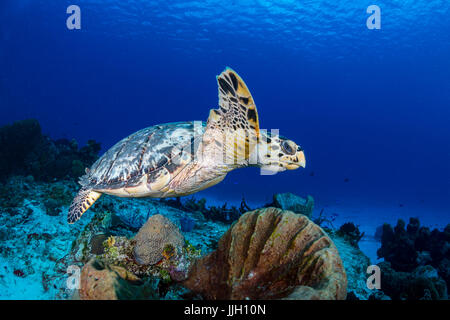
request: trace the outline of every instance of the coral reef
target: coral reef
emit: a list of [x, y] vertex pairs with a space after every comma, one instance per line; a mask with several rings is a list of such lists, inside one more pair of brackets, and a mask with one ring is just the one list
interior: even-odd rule
[[237, 220], [242, 214], [242, 213], [237, 207], [233, 206], [229, 208], [227, 207], [227, 203], [224, 203], [223, 206], [219, 207], [214, 206], [210, 206], [208, 210], [205, 214], [205, 218], [214, 221], [219, 221], [230, 224]]
[[[175, 225], [168, 219], [162, 215], [158, 214], [151, 217], [147, 221], [137, 234], [134, 239], [136, 243], [134, 249], [134, 255], [137, 262], [142, 265], [154, 265], [163, 259], [165, 254], [170, 255], [181, 254], [185, 241], [183, 236], [176, 225]], [[170, 254], [169, 251], [173, 251]]]
[[[156, 264], [148, 264], [144, 265], [136, 261], [134, 252], [136, 247], [136, 240], [123, 237], [111, 236], [103, 242], [104, 250], [102, 254], [97, 256], [100, 260], [109, 265], [120, 266], [133, 273], [134, 275], [145, 278], [150, 277], [157, 277], [168, 283], [175, 281], [179, 282], [185, 280], [190, 266], [193, 260], [198, 258], [200, 254], [189, 242], [185, 242], [179, 252], [170, 244], [163, 247], [160, 254], [162, 258]], [[151, 243], [149, 246], [152, 247]]]
[[27, 120], [19, 121], [12, 124], [0, 127], [0, 178], [3, 178], [12, 173], [16, 173], [25, 174], [21, 172], [25, 166], [25, 161], [27, 156], [40, 142], [42, 135], [40, 126], [37, 120], [31, 119]]
[[358, 243], [364, 235], [364, 231], [363, 233], [360, 232], [359, 227], [354, 224], [355, 223], [348, 222], [346, 223], [345, 223], [338, 229], [337, 234], [338, 235], [342, 237], [347, 241], [353, 246], [357, 248], [358, 248]]
[[135, 210], [124, 210], [120, 212], [117, 216], [121, 221], [121, 222], [134, 231], [138, 231], [145, 223], [149, 218], [151, 214], [149, 210], [146, 214], [142, 214], [141, 210], [137, 209], [133, 209]]
[[352, 245], [345, 239], [336, 232], [330, 232], [329, 235], [338, 250], [340, 256], [344, 266], [345, 272], [347, 276], [347, 289], [348, 295], [347, 299], [355, 298], [353, 299], [363, 300], [367, 300], [373, 291], [368, 289], [366, 284], [367, 276], [367, 267], [371, 265], [370, 260], [360, 249]]
[[[387, 261], [380, 264], [382, 271], [382, 291], [369, 290], [366, 286], [368, 259], [351, 241], [361, 236], [355, 225], [347, 224], [338, 230], [329, 228], [327, 232], [336, 247], [328, 244], [328, 239], [317, 226], [313, 226], [304, 216], [292, 213], [286, 214], [274, 208], [257, 210], [266, 220], [265, 229], [252, 212], [247, 215], [240, 214], [247, 209], [245, 202], [237, 209], [239, 220], [230, 227], [230, 221], [208, 219], [211, 208], [206, 207], [206, 200], [167, 199], [163, 201], [152, 199], [121, 199], [107, 196], [100, 198], [88, 214], [88, 218], [75, 225], [68, 225], [64, 213], [78, 187], [72, 179], [48, 183], [28, 176], [12, 176], [0, 183], [0, 264], [0, 298], [21, 298], [66, 299], [71, 298], [75, 291], [66, 287], [68, 265], [89, 268], [92, 261], [97, 261], [99, 276], [109, 279], [96, 290], [85, 290], [82, 298], [109, 299], [192, 299], [233, 297], [266, 298], [324, 298], [332, 292], [342, 292], [337, 289], [327, 290], [342, 283], [341, 267], [336, 267], [336, 248], [348, 279], [347, 290], [349, 299], [447, 299], [449, 271], [448, 243], [450, 227], [435, 231], [422, 226], [414, 217], [407, 226], [401, 222], [394, 228], [386, 224], [379, 233], [384, 239], [380, 251]], [[158, 214], [164, 215], [174, 227], [183, 231], [184, 240], [180, 253], [172, 246], [163, 246], [157, 263], [153, 265], [141, 265], [136, 261], [134, 251], [136, 245], [135, 236], [149, 218]], [[297, 247], [294, 240], [289, 248], [281, 247], [278, 241], [284, 241], [295, 233], [297, 228], [297, 239], [312, 232], [309, 250], [318, 259], [307, 258], [301, 263], [302, 258], [294, 254]], [[189, 290], [181, 285], [195, 279], [186, 280], [189, 270], [195, 271], [202, 287], [212, 290], [210, 294]], [[405, 247], [415, 259], [403, 256], [401, 252]], [[119, 292], [106, 286], [107, 282], [120, 286]], [[227, 284], [219, 279], [235, 279], [234, 283]], [[211, 262], [211, 270], [206, 270], [207, 262]], [[299, 219], [306, 224], [300, 228]], [[330, 256], [326, 259], [321, 256], [326, 253]], [[273, 210], [279, 213], [264, 213]], [[55, 215], [48, 214], [54, 209]], [[318, 290], [320, 283], [325, 286]]]
[[333, 223], [336, 219], [338, 215], [335, 213], [330, 214], [326, 214], [324, 209], [322, 208], [319, 213], [319, 214], [315, 216], [312, 218], [313, 222], [328, 231], [334, 229], [334, 227]]
[[208, 210], [206, 206], [206, 199], [204, 198], [198, 199], [198, 200], [193, 197], [187, 199], [183, 204], [180, 200], [180, 198], [177, 198], [177, 201], [174, 203], [175, 207], [189, 211], [194, 212], [200, 212], [205, 215], [206, 214]]
[[345, 299], [346, 295], [347, 281], [343, 265], [336, 248], [331, 240], [322, 229], [313, 223], [305, 216], [274, 208], [267, 208], [246, 213], [221, 237], [217, 250], [200, 259], [192, 266], [188, 279], [182, 283], [189, 289], [208, 299], [274, 299], [278, 298], [295, 299]]
[[[77, 240], [73, 243], [70, 255], [73, 263], [80, 262], [87, 266], [92, 259], [103, 265], [106, 273], [111, 273], [111, 268], [120, 267], [135, 276], [145, 283], [153, 283], [152, 288], [154, 294], [153, 299], [163, 299], [167, 298], [180, 299], [180, 294], [187, 290], [176, 283], [185, 280], [189, 268], [193, 261], [199, 258], [201, 252], [187, 241], [184, 240], [176, 225], [167, 218], [161, 215], [153, 215], [135, 236], [132, 228], [123, 224], [115, 213], [101, 214], [96, 212], [90, 223], [86, 225]], [[142, 205], [154, 205], [160, 211], [170, 215], [170, 208], [165, 206], [162, 202], [153, 200], [142, 201]], [[135, 252], [140, 250], [150, 254], [140, 258], [149, 259], [155, 259], [156, 263], [152, 264], [142, 264], [142, 259], [138, 262]], [[134, 209], [123, 203], [117, 206], [130, 212], [136, 212], [137, 207], [134, 201]], [[104, 291], [96, 291], [100, 296], [105, 297]], [[134, 288], [139, 291], [142, 287], [128, 286], [126, 288]], [[141, 293], [137, 292], [137, 298], [142, 297]], [[140, 209], [146, 213], [150, 209], [142, 210], [145, 206]], [[128, 237], [122, 235], [127, 233]], [[178, 236], [175, 240], [174, 235]]]
[[427, 227], [421, 226], [418, 218], [410, 218], [409, 224], [405, 227], [405, 222], [399, 219], [394, 229], [388, 224], [384, 224], [382, 232], [381, 247], [377, 252], [378, 256], [383, 258], [390, 263], [392, 267], [395, 271], [410, 272], [417, 268], [420, 265], [430, 265], [437, 269], [440, 276], [444, 279], [448, 287], [450, 284], [449, 270], [450, 254], [450, 223], [441, 232], [437, 229], [431, 230]]
[[404, 221], [400, 219], [394, 229], [388, 224], [384, 224], [383, 227], [381, 243], [382, 243], [381, 247], [377, 252], [378, 257], [382, 258], [391, 263], [394, 269], [400, 271], [412, 271], [417, 265], [417, 252], [414, 244], [415, 240], [411, 238], [409, 234], [406, 233]]
[[23, 202], [26, 197], [27, 191], [31, 189], [31, 185], [34, 181], [34, 178], [25, 178], [20, 176], [18, 177], [14, 177], [3, 183], [0, 182], [0, 206], [8, 210], [9, 214], [13, 213], [14, 208], [22, 207]]
[[383, 226], [378, 226], [376, 229], [376, 230], [374, 234], [374, 238], [379, 241], [381, 241], [383, 232]]
[[89, 167], [97, 158], [100, 150], [100, 144], [90, 139], [85, 147], [79, 148], [75, 140], [70, 141], [66, 139], [62, 139], [54, 141], [42, 134], [42, 131], [38, 121], [34, 119], [29, 119], [0, 127], [0, 180], [4, 179], [12, 175], [32, 175], [36, 180], [45, 181], [50, 181], [68, 178], [73, 179], [77, 178], [84, 173], [85, 168]]
[[206, 199], [203, 198], [199, 199], [192, 197], [183, 202], [178, 197], [176, 200], [166, 199], [162, 199], [163, 202], [173, 207], [184, 211], [191, 212], [199, 212], [207, 219], [213, 221], [219, 221], [225, 223], [230, 224], [237, 220], [244, 213], [251, 210], [246, 203], [244, 197], [242, 200], [239, 209], [235, 206], [228, 207], [226, 202], [221, 207], [213, 206], [206, 207]]
[[303, 198], [291, 193], [283, 193], [279, 194], [275, 194], [273, 197], [273, 203], [266, 206], [271, 206], [279, 208], [283, 210], [293, 211], [293, 212], [305, 215], [309, 218], [311, 218], [314, 207], [314, 200], [312, 196], [308, 195], [306, 199]]
[[442, 232], [437, 229], [431, 230], [427, 227], [421, 226], [418, 218], [410, 218], [409, 222], [405, 229], [405, 222], [399, 218], [397, 225], [393, 228], [388, 224], [383, 225], [381, 233], [381, 248], [377, 251], [378, 256], [384, 258], [385, 262], [379, 264], [383, 271], [382, 276], [385, 281], [383, 291], [394, 299], [447, 299], [447, 291], [450, 281], [449, 273], [450, 251], [450, 225], [446, 226]]
[[436, 270], [431, 265], [419, 266], [411, 272], [407, 272], [395, 271], [391, 266], [389, 262], [383, 262], [379, 264], [381, 271], [381, 282], [383, 292], [393, 299], [398, 300], [439, 300], [448, 299], [447, 287], [445, 281], [441, 278], [439, 276]]

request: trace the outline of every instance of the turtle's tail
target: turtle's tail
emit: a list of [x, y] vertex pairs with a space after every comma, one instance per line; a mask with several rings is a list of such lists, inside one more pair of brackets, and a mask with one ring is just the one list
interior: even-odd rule
[[72, 224], [81, 218], [81, 217], [95, 202], [102, 194], [91, 189], [87, 188], [82, 188], [74, 199], [69, 209], [67, 218], [68, 224]]

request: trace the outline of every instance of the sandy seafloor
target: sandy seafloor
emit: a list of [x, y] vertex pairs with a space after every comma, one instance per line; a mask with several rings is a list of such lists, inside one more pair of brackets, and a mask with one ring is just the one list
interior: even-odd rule
[[[66, 216], [62, 214], [58, 216], [48, 216], [40, 206], [35, 206], [26, 200], [24, 205], [33, 209], [31, 219], [25, 224], [18, 224], [15, 226], [8, 227], [8, 233], [17, 235], [14, 239], [8, 240], [8, 245], [13, 251], [11, 255], [7, 258], [0, 255], [0, 299], [23, 300], [35, 299], [42, 300], [55, 299], [57, 293], [56, 288], [50, 287], [47, 291], [43, 289], [42, 280], [42, 274], [45, 273], [55, 276], [54, 270], [58, 259], [67, 255], [70, 250], [72, 242], [81, 231], [84, 226], [89, 222], [89, 219], [80, 222], [80, 225], [73, 226], [69, 226], [66, 221]], [[52, 239], [48, 242], [42, 240], [36, 241], [29, 241], [27, 235], [31, 233], [48, 233]], [[27, 277], [18, 277], [13, 274], [14, 270], [23, 270], [27, 273]], [[65, 277], [59, 278], [63, 282]]]

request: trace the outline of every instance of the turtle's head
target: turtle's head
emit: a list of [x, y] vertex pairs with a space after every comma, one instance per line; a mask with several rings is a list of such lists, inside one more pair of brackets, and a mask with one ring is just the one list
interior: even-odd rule
[[306, 162], [304, 153], [301, 147], [291, 140], [281, 136], [276, 135], [272, 135], [267, 132], [261, 131], [261, 134], [259, 142], [257, 146], [258, 152], [258, 165], [260, 168], [274, 172], [280, 172], [280, 171], [297, 169], [301, 167], [305, 168]]

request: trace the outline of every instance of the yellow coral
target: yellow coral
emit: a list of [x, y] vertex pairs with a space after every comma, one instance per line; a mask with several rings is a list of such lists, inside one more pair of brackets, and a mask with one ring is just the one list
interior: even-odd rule
[[109, 248], [114, 246], [115, 242], [115, 238], [112, 236], [110, 236], [106, 241], [106, 247]]
[[175, 249], [172, 245], [168, 244], [169, 245], [166, 245], [162, 253], [163, 257], [168, 260], [175, 254]]

